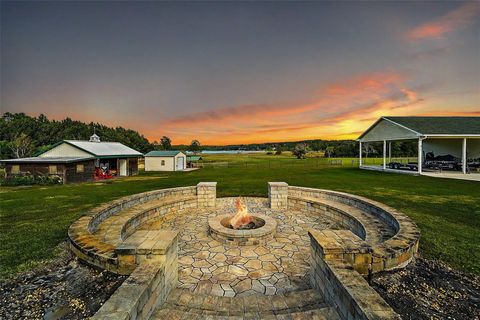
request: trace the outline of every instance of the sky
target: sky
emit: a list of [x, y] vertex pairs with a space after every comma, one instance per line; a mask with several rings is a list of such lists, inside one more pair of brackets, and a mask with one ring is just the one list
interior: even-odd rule
[[378, 1], [352, 2], [156, 2], [131, 1], [113, 2], [2, 1], [0, 6], [0, 112], [22, 112], [34, 116], [42, 113], [52, 119], [72, 119], [134, 129], [153, 141], [167, 134], [175, 145], [197, 139], [203, 144], [228, 144], [293, 141], [308, 139], [354, 139], [380, 116], [451, 115], [480, 115], [480, 2], [419, 1], [399, 2]]

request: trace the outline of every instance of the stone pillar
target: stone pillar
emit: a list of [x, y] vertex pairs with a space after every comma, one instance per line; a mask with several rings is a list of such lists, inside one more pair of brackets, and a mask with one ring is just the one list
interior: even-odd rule
[[268, 182], [268, 193], [270, 205], [270, 208], [278, 210], [283, 210], [287, 209], [288, 203], [288, 184], [284, 182]]
[[216, 188], [217, 182], [201, 182], [197, 184], [197, 195], [198, 207], [201, 208], [215, 207], [216, 203]]

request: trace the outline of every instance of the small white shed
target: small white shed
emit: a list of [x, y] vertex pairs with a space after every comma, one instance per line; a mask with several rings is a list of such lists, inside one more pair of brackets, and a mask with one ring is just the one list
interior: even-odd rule
[[181, 171], [185, 170], [186, 166], [186, 156], [183, 152], [179, 151], [151, 151], [145, 155], [145, 171]]

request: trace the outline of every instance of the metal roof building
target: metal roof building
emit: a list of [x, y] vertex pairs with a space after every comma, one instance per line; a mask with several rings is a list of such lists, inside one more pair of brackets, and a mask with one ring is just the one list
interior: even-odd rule
[[360, 146], [359, 153], [360, 167], [364, 167], [362, 160], [362, 144], [372, 142], [383, 142], [383, 170], [387, 170], [387, 144], [388, 146], [388, 158], [391, 158], [391, 143], [395, 141], [418, 140], [417, 172], [421, 174], [425, 165], [427, 155], [430, 157], [437, 155], [448, 155], [454, 158], [458, 158], [461, 166], [461, 170], [464, 175], [470, 170], [469, 163], [476, 166], [480, 160], [480, 117], [394, 117], [384, 116], [379, 119], [362, 134], [358, 139]]
[[88, 181], [95, 179], [109, 178], [113, 176], [128, 176], [138, 174], [138, 158], [143, 156], [143, 154], [129, 147], [117, 142], [101, 142], [98, 136], [95, 134], [91, 136], [89, 141], [68, 140], [64, 140], [54, 144], [51, 148], [35, 157], [5, 160], [0, 161], [5, 164], [7, 177], [13, 177], [17, 175], [31, 175], [35, 176], [46, 175], [53, 175], [61, 177], [64, 183]]
[[[39, 157], [50, 157], [59, 154], [63, 155], [66, 153], [70, 153], [81, 154], [87, 156], [93, 156], [99, 158], [126, 157], [142, 157], [143, 154], [133, 149], [118, 142], [108, 142], [92, 141], [92, 138], [90, 141], [72, 140], [64, 140], [54, 145], [48, 150], [39, 155]], [[76, 152], [72, 150], [77, 149]]]

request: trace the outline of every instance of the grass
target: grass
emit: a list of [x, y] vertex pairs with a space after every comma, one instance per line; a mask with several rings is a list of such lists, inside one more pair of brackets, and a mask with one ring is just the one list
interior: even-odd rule
[[130, 194], [161, 188], [190, 185], [203, 181], [218, 181], [218, 196], [235, 196], [240, 195], [267, 196], [267, 181], [285, 181], [290, 184], [349, 192], [380, 201], [400, 210], [411, 217], [418, 225], [422, 232], [420, 249], [424, 256], [441, 260], [458, 269], [480, 275], [480, 207], [478, 182], [384, 173], [360, 170], [351, 166], [352, 159], [344, 159], [344, 166], [328, 166], [328, 160], [312, 158], [304, 160], [293, 160], [287, 155], [278, 156], [256, 155], [210, 155], [203, 158], [208, 162], [215, 161], [230, 164], [208, 167], [193, 172], [167, 173], [144, 173], [139, 176], [116, 180], [110, 183], [89, 183], [61, 186], [0, 188], [0, 244], [0, 277], [4, 278], [29, 269], [54, 256], [56, 246], [66, 238], [69, 225], [85, 212], [102, 203]]

